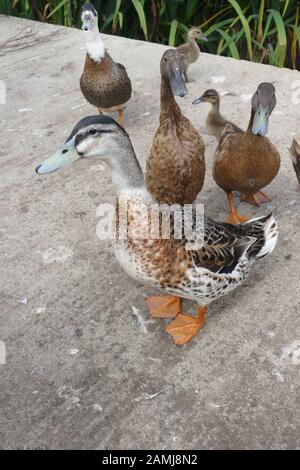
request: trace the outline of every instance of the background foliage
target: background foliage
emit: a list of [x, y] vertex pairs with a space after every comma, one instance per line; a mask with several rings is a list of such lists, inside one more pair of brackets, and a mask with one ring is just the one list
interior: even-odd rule
[[[99, 14], [99, 27], [102, 32], [116, 34], [132, 38], [144, 39], [173, 46], [184, 42], [187, 29], [192, 25], [200, 25], [210, 41], [201, 44], [201, 49], [207, 52], [265, 63], [282, 67], [300, 68], [300, 37], [299, 0], [254, 0], [250, 1], [238, 0], [203, 1], [195, 0], [94, 0], [94, 4]], [[17, 16], [60, 24], [67, 26], [75, 26], [80, 27], [80, 9], [84, 1], [78, 0], [0, 0], [0, 12]]]

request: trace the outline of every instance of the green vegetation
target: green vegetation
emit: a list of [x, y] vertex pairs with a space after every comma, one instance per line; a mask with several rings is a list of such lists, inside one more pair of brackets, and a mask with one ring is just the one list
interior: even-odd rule
[[[94, 0], [94, 4], [99, 13], [99, 27], [102, 32], [116, 34], [132, 38], [137, 38], [172, 45], [177, 45], [184, 42], [187, 29], [192, 25], [200, 25], [208, 38], [208, 43], [202, 43], [201, 48], [207, 52], [265, 63], [281, 67], [300, 68], [300, 39], [299, 0], [264, 0], [240, 1], [234, 0], [208, 1], [204, 2], [197, 0]], [[84, 2], [80, 0], [0, 0], [0, 12], [27, 18], [51, 22], [68, 26], [80, 26], [80, 12], [81, 6]]]

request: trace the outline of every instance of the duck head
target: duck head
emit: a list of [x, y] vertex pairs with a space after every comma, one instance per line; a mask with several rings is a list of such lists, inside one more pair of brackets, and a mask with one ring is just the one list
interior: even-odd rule
[[253, 134], [263, 136], [267, 135], [268, 127], [269, 117], [276, 105], [275, 88], [272, 83], [264, 82], [259, 85], [256, 92], [254, 94], [251, 101], [252, 109], [253, 120], [251, 129]]
[[98, 15], [96, 10], [93, 4], [88, 2], [82, 5], [81, 16], [82, 26], [82, 30], [87, 31], [91, 31], [95, 29], [96, 27], [98, 30]]
[[118, 125], [114, 119], [104, 115], [96, 115], [94, 116], [89, 116], [80, 120], [73, 129], [66, 141], [64, 145], [47, 159], [37, 166], [35, 170], [37, 174], [44, 174], [51, 173], [70, 164], [71, 163], [82, 158], [89, 158], [98, 157], [109, 160], [110, 156], [114, 154], [114, 146], [119, 142], [122, 137], [128, 137], [126, 132], [122, 127]]
[[185, 83], [183, 79], [184, 69], [184, 59], [182, 55], [175, 49], [169, 49], [165, 51], [162, 57], [160, 65], [161, 73], [162, 77], [163, 77], [169, 81], [172, 91], [174, 95], [182, 97], [186, 96], [188, 92]]
[[144, 187], [144, 182], [143, 175], [139, 164], [137, 160], [129, 137], [126, 131], [113, 119], [104, 115], [97, 115], [95, 116], [89, 116], [80, 120], [73, 129], [71, 133], [63, 146], [47, 159], [37, 166], [35, 170], [37, 174], [42, 175], [53, 172], [66, 166], [80, 159], [99, 159], [105, 162], [111, 169], [113, 181], [120, 190], [135, 187]]
[[200, 39], [207, 42], [208, 40], [207, 38], [202, 31], [200, 27], [192, 27], [188, 32], [187, 34], [189, 39], [199, 40]]
[[198, 98], [191, 103], [194, 105], [196, 105], [200, 103], [207, 102], [211, 103], [213, 105], [219, 105], [220, 99], [218, 92], [214, 89], [208, 89]]

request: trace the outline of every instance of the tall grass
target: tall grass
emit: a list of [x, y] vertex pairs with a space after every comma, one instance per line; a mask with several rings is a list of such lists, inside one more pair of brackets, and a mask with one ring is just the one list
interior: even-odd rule
[[[206, 44], [202, 43], [202, 48], [207, 52], [265, 63], [281, 67], [300, 68], [300, 14], [299, 0], [254, 0], [250, 1], [238, 0], [203, 1], [195, 0], [94, 0], [94, 4], [99, 13], [99, 24], [101, 31], [133, 38], [137, 38], [167, 44], [173, 46], [181, 43], [185, 40], [186, 32], [191, 25], [201, 25], [209, 40]], [[80, 27], [80, 11], [83, 0], [0, 0], [0, 12], [13, 15], [70, 26]]]

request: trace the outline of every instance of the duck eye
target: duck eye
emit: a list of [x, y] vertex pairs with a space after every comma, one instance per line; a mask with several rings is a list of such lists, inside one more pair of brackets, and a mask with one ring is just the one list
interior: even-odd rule
[[88, 133], [90, 135], [95, 135], [97, 131], [95, 130], [97, 129], [93, 129], [93, 128], [89, 130]]

